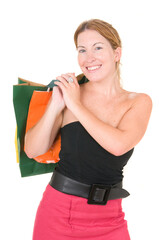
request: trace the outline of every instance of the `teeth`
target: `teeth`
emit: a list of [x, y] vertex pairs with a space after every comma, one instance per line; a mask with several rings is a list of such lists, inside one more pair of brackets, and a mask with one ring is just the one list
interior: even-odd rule
[[101, 67], [99, 66], [94, 66], [92, 67], [87, 67], [87, 69], [91, 71], [91, 70], [95, 70]]

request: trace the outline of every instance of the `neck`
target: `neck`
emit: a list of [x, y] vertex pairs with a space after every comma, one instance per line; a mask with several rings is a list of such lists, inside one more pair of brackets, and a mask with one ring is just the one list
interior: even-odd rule
[[87, 88], [88, 90], [96, 93], [97, 94], [101, 94], [108, 98], [109, 99], [113, 98], [117, 96], [124, 91], [120, 85], [119, 79], [117, 75], [115, 75], [100, 81], [89, 81], [87, 84]]

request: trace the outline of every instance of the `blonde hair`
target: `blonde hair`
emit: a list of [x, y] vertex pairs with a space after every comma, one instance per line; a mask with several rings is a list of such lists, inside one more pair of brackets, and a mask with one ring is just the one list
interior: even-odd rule
[[[120, 48], [122, 47], [121, 40], [117, 31], [112, 25], [104, 21], [97, 19], [90, 19], [92, 20], [85, 21], [80, 24], [76, 30], [74, 36], [74, 41], [77, 49], [77, 45], [78, 35], [88, 29], [89, 30], [94, 30], [96, 31], [109, 41], [110, 44], [113, 49], [114, 50], [118, 48], [119, 46]], [[116, 64], [117, 72], [120, 81], [120, 59]]]

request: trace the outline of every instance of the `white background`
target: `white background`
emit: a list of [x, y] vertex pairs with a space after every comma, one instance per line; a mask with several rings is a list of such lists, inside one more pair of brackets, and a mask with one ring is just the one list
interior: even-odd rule
[[33, 177], [21, 178], [20, 173], [16, 159], [14, 145], [14, 137], [16, 125], [12, 101], [12, 85], [17, 83], [17, 76], [33, 81], [45, 84], [49, 83], [53, 79], [61, 73], [70, 72], [81, 73], [77, 63], [77, 55], [73, 41], [73, 34], [79, 24], [83, 21], [92, 18], [98, 18], [106, 21], [112, 24], [118, 31], [121, 37], [123, 45], [122, 68], [122, 76], [124, 88], [131, 91], [144, 92], [150, 95], [153, 101], [153, 110], [147, 133], [137, 147], [125, 170], [124, 187], [130, 191], [131, 196], [123, 201], [123, 208], [126, 213], [130, 234], [132, 240], [142, 240], [159, 239], [158, 229], [159, 201], [159, 197], [158, 190], [159, 186], [158, 177], [158, 140], [159, 130], [158, 124], [159, 118], [159, 87], [158, 83], [159, 79], [158, 75], [159, 40], [158, 25], [159, 21], [157, 0], [146, 1], [140, 0], [135, 0], [131, 1], [127, 0], [97, 0], [99, 1], [91, 0], [70, 1], [60, 0], [56, 1], [50, 0], [40, 1], [42, 0], [15, 0], [13, 1], [5, 0], [0, 2], [0, 77], [1, 85], [0, 104], [1, 108], [0, 127], [1, 150], [0, 179], [0, 216], [1, 222], [0, 239], [7, 240], [11, 239], [22, 240], [27, 240], [32, 239], [32, 230], [35, 216], [38, 205], [45, 187], [49, 181], [51, 174], [47, 174]]

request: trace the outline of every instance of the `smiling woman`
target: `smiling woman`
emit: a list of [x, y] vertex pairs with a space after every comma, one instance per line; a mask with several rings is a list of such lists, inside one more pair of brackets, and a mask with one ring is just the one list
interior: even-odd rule
[[85, 31], [79, 34], [78, 37], [77, 43], [78, 55], [78, 61], [82, 71], [86, 77], [90, 80], [101, 81], [106, 79], [106, 78], [111, 80], [113, 76], [118, 75], [117, 81], [118, 80], [119, 82], [119, 63], [121, 56], [121, 49], [122, 48], [118, 47], [114, 50], [108, 40], [96, 31], [94, 30], [85, 30]]
[[[94, 50], [100, 50], [104, 47], [101, 45], [110, 45], [113, 50], [117, 50], [115, 51], [118, 52], [118, 59], [116, 59], [116, 68], [119, 80], [120, 78], [120, 63], [121, 51], [122, 43], [121, 45], [121, 40], [118, 33], [114, 27], [110, 24], [101, 20], [97, 19], [91, 19], [93, 20], [86, 21], [82, 23], [79, 26], [76, 31], [74, 35], [74, 41], [77, 49], [79, 49], [79, 53], [82, 53], [86, 51], [85, 46], [82, 46], [83, 44], [77, 40], [79, 40], [80, 33], [84, 33], [86, 29], [87, 30], [93, 30], [95, 31], [90, 31], [93, 35], [93, 32], [99, 33], [99, 42], [93, 44], [94, 46]], [[91, 34], [90, 32], [90, 36], [88, 36], [88, 41], [95, 38], [91, 38]], [[106, 42], [107, 39], [107, 44]], [[101, 39], [101, 43], [100, 41]]]
[[57, 77], [56, 87], [54, 88], [52, 96], [45, 113], [38, 123], [31, 129], [28, 132], [25, 139], [25, 144], [27, 150], [27, 154], [31, 153], [37, 156], [47, 151], [53, 143], [58, 132], [61, 131], [61, 143], [60, 160], [40, 203], [35, 222], [33, 240], [49, 240], [56, 239], [61, 240], [80, 239], [103, 240], [107, 239], [118, 240], [130, 240], [127, 224], [122, 209], [122, 198], [128, 197], [129, 193], [122, 188], [123, 170], [133, 152], [134, 148], [144, 135], [147, 127], [152, 107], [152, 103], [150, 98], [147, 94], [130, 92], [123, 89], [120, 85], [120, 74], [119, 67], [121, 55], [121, 42], [118, 33], [111, 25], [100, 20], [95, 19], [82, 23], [78, 28], [74, 35], [75, 42], [78, 52], [78, 61], [83, 73], [88, 80], [79, 85], [78, 81], [74, 73], [67, 73]]

